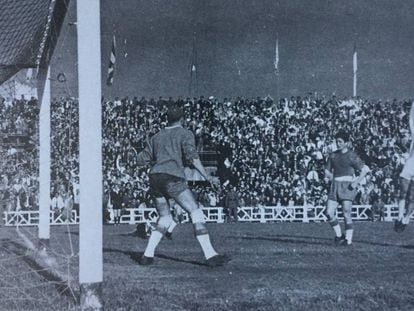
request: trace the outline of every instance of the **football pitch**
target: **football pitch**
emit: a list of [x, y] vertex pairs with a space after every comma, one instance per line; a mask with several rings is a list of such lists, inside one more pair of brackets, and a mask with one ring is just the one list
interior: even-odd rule
[[[327, 223], [244, 223], [208, 224], [212, 241], [218, 251], [230, 255], [232, 259], [225, 267], [208, 268], [204, 263], [202, 252], [194, 236], [191, 224], [183, 224], [176, 227], [171, 241], [164, 239], [158, 247], [154, 264], [150, 266], [138, 266], [137, 259], [144, 251], [146, 241], [130, 234], [134, 229], [134, 225], [104, 226], [104, 239], [103, 248], [104, 270], [103, 295], [105, 310], [320, 310], [414, 310], [414, 224], [409, 225], [403, 233], [395, 233], [391, 222], [356, 222], [354, 234], [354, 244], [349, 247], [333, 245], [333, 231]], [[70, 285], [67, 290], [37, 261], [32, 258], [14, 228], [1, 228], [0, 268], [3, 276], [0, 287], [0, 310], [51, 310], [76, 309], [78, 258], [77, 254], [79, 237], [77, 226], [65, 227], [51, 227], [51, 249], [62, 275], [69, 275]], [[35, 235], [35, 228], [21, 230], [32, 239]]]

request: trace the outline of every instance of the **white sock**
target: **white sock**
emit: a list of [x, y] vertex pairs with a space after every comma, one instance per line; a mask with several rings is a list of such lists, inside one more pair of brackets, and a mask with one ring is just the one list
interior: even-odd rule
[[353, 229], [349, 229], [345, 231], [345, 236], [348, 242], [348, 244], [352, 244], [353, 233]]
[[201, 235], [198, 235], [196, 236], [199, 243], [203, 251], [205, 258], [208, 259], [216, 255], [217, 255], [217, 253], [214, 249], [211, 243], [210, 239], [209, 234], [205, 234]]
[[173, 233], [172, 232], [177, 225], [178, 224], [174, 221], [173, 220], [167, 230], [169, 233]]
[[157, 247], [163, 236], [164, 235], [160, 232], [155, 230], [156, 231], [152, 231], [151, 235], [148, 242], [146, 249], [144, 253], [144, 256], [149, 257], [154, 257], [155, 248]]
[[410, 221], [411, 216], [412, 216], [414, 209], [414, 201], [413, 203], [409, 203], [405, 212], [405, 215], [403, 219], [402, 218], [402, 223], [406, 225], [408, 225]]
[[342, 233], [341, 228], [339, 224], [336, 225], [332, 227], [335, 232], [336, 236], [337, 237], [341, 237], [342, 235]]

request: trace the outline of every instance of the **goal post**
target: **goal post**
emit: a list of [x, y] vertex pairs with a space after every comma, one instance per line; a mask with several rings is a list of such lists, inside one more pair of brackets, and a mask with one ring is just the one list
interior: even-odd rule
[[50, 136], [51, 132], [50, 101], [51, 101], [50, 94], [50, 68], [48, 68], [42, 96], [41, 97], [41, 101], [39, 119], [39, 220], [38, 231], [40, 243], [44, 246], [48, 246], [50, 237], [50, 201], [51, 171], [51, 143]]
[[77, 1], [78, 51], [79, 115], [79, 124], [80, 192], [79, 264], [79, 278], [81, 293], [81, 309], [86, 310], [98, 310], [103, 308], [102, 295], [103, 267], [103, 255], [102, 242], [103, 238], [102, 225], [102, 143], [101, 106], [101, 69], [100, 24], [100, 0], [90, 0], [86, 1]]

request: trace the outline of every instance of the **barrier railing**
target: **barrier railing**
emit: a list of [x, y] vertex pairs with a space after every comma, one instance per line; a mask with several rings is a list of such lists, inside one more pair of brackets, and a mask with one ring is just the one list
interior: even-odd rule
[[[5, 226], [31, 226], [39, 224], [39, 211], [25, 211], [19, 210], [21, 211], [11, 211], [3, 213], [3, 220]], [[50, 213], [50, 225], [79, 224], [79, 217], [76, 210], [72, 210], [71, 217], [70, 219], [65, 217], [64, 213], [58, 214], [52, 211]]]
[[[325, 213], [326, 206], [289, 206], [285, 207], [279, 206], [259, 206], [255, 207], [242, 207], [238, 208], [238, 222], [258, 222], [262, 223], [273, 222], [323, 222], [327, 220]], [[123, 210], [120, 222], [126, 224], [133, 224], [151, 222], [157, 222], [158, 215], [155, 208], [132, 208]], [[33, 226], [39, 223], [39, 211], [11, 211], [3, 213], [3, 219], [5, 226]], [[206, 222], [215, 223], [223, 223], [227, 221], [227, 211], [221, 207], [202, 207]], [[57, 214], [51, 211], [50, 214], [50, 225], [79, 224], [79, 216], [75, 210], [72, 210], [72, 219], [66, 219], [63, 214]], [[357, 205], [352, 207], [352, 216], [355, 221], [366, 221], [372, 219], [371, 207], [367, 205]], [[398, 217], [398, 205], [386, 205], [384, 211], [384, 221], [392, 221]], [[190, 220], [186, 212], [183, 215], [183, 222], [189, 222]], [[113, 223], [113, 211], [109, 210], [111, 219], [108, 223]], [[340, 219], [344, 218], [340, 208], [337, 216]]]

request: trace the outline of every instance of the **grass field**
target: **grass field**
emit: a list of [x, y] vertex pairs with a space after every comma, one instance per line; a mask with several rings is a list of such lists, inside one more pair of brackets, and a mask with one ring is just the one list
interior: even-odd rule
[[[128, 234], [134, 226], [104, 226], [104, 272], [103, 295], [106, 310], [319, 310], [414, 310], [414, 225], [408, 226], [405, 232], [398, 234], [393, 231], [393, 224], [381, 222], [369, 223], [361, 222], [355, 224], [354, 245], [350, 247], [337, 247], [333, 245], [332, 231], [327, 223], [282, 223], [262, 224], [254, 223], [208, 224], [212, 239], [218, 251], [228, 253], [233, 259], [227, 266], [216, 268], [205, 267], [201, 251], [189, 223], [176, 227], [172, 241], [163, 240], [157, 249], [155, 265], [140, 267], [135, 260], [143, 253], [146, 242]], [[72, 226], [68, 235], [69, 227], [53, 227], [51, 233], [51, 249], [61, 271], [71, 276], [70, 291], [42, 267], [22, 245], [24, 245], [13, 228], [1, 228], [0, 268], [2, 272], [2, 280], [0, 284], [0, 310], [56, 310], [77, 309], [74, 297], [78, 292], [78, 255], [71, 256], [69, 235], [76, 253], [78, 248], [78, 228]], [[27, 236], [36, 235], [33, 228], [23, 230]]]

